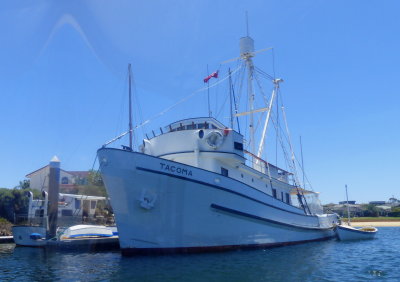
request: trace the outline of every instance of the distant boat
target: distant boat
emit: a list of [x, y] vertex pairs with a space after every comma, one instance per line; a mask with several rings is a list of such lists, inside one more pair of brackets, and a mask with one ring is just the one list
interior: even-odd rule
[[48, 239], [46, 237], [47, 232], [46, 228], [38, 226], [13, 226], [12, 229], [15, 244], [19, 246], [32, 247], [46, 247], [50, 241], [53, 244], [61, 244], [65, 242], [68, 243], [72, 239], [106, 238], [114, 239], [118, 240], [118, 233], [116, 227], [109, 227], [98, 225], [75, 225], [64, 229], [59, 229], [57, 237]]
[[378, 230], [377, 228], [373, 227], [367, 227], [357, 228], [350, 226], [339, 225], [336, 230], [338, 237], [341, 241], [350, 240], [370, 239], [374, 239], [375, 236]]
[[374, 238], [378, 230], [377, 228], [373, 227], [366, 227], [356, 228], [351, 226], [349, 205], [348, 200], [347, 184], [346, 186], [345, 184], [346, 194], [347, 209], [348, 217], [348, 225], [341, 225], [343, 224], [338, 225], [336, 229], [336, 233], [338, 237], [341, 241], [349, 240], [353, 240], [372, 239]]
[[45, 246], [47, 242], [46, 237], [46, 228], [41, 226], [27, 226], [23, 225], [25, 226], [13, 226], [12, 229], [13, 237], [15, 244], [19, 246], [34, 247], [43, 247]]
[[[44, 200], [33, 200], [33, 196], [32, 191], [28, 193], [29, 200], [28, 223], [24, 225], [16, 225], [12, 227], [12, 231], [15, 244], [19, 246], [32, 247], [46, 247], [50, 241], [55, 245], [68, 242], [72, 239], [105, 238], [115, 239], [118, 240], [118, 232], [116, 227], [99, 225], [86, 225], [80, 224], [71, 226], [67, 228], [58, 228], [56, 237], [52, 238], [48, 238], [48, 199], [47, 192], [43, 192]], [[71, 209], [71, 214], [79, 214], [80, 205], [76, 207], [77, 200], [85, 200], [89, 199], [95, 203], [99, 200], [106, 199], [103, 197], [98, 197], [82, 195], [60, 194], [64, 200], [58, 203]], [[60, 214], [62, 217], [63, 213]]]
[[65, 229], [59, 236], [60, 240], [78, 238], [109, 237], [115, 236], [112, 229], [105, 226], [97, 225], [75, 225]]
[[[131, 140], [129, 147], [125, 146], [121, 149], [103, 147], [98, 151], [101, 173], [115, 213], [122, 253], [127, 254], [155, 252], [193, 252], [216, 251], [245, 248], [280, 246], [329, 239], [335, 237], [334, 227], [338, 224], [338, 217], [334, 214], [324, 214], [318, 200], [318, 194], [301, 188], [296, 173], [294, 152], [287, 156], [288, 166], [294, 172], [289, 172], [262, 159], [265, 138], [273, 107], [274, 97], [278, 95], [280, 79], [270, 78], [274, 86], [270, 102], [263, 108], [256, 109], [254, 105], [253, 84], [255, 68], [251, 59], [255, 55], [253, 39], [248, 36], [241, 39], [241, 59], [248, 72], [249, 107], [235, 117], [250, 115], [249, 136], [245, 138], [241, 133], [233, 129], [233, 114], [230, 129], [213, 117], [205, 117], [184, 119], [170, 124], [161, 131], [161, 135], [145, 138], [139, 152], [133, 150]], [[264, 125], [259, 127], [260, 142], [256, 140], [254, 115], [262, 112], [266, 113]], [[203, 79], [206, 83], [210, 77], [217, 77], [218, 71]], [[254, 143], [260, 144], [257, 151]], [[129, 134], [133, 130], [130, 124]]]

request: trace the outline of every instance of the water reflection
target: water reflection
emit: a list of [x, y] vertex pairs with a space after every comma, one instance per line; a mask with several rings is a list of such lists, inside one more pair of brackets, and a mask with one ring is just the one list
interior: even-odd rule
[[69, 281], [74, 280], [95, 281], [99, 280], [108, 281], [210, 281], [350, 281], [359, 281], [383, 279], [395, 281], [398, 276], [396, 271], [400, 262], [398, 254], [400, 247], [400, 243], [397, 239], [400, 233], [400, 228], [381, 228], [377, 239], [368, 241], [340, 242], [334, 240], [272, 249], [228, 252], [224, 253], [185, 255], [150, 256], [122, 257], [118, 251], [112, 252], [63, 252], [34, 248], [16, 247], [12, 244], [0, 245], [0, 280], [35, 281]]

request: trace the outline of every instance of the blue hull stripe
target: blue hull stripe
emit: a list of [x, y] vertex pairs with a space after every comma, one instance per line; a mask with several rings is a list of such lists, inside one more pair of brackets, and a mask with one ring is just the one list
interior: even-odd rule
[[303, 226], [299, 226], [281, 222], [273, 220], [258, 216], [243, 212], [225, 207], [215, 204], [210, 204], [211, 208], [236, 215], [237, 215], [269, 223], [280, 225], [288, 227], [297, 229], [310, 230], [315, 230], [324, 231], [333, 230], [333, 227], [329, 228], [308, 227]]
[[[164, 159], [149, 155], [146, 155], [146, 157], [168, 162], [177, 164], [178, 165], [184, 165], [188, 167], [190, 167], [197, 170], [205, 171], [205, 172], [213, 174], [219, 177], [224, 177], [221, 174], [200, 168], [173, 161]], [[250, 189], [256, 190], [257, 192], [262, 194], [270, 198], [277, 199], [272, 196], [251, 186], [236, 179], [229, 177], [225, 177], [226, 178], [245, 186]], [[102, 148], [98, 150], [98, 152], [102, 150], [119, 151], [126, 153], [138, 155], [145, 155], [140, 153], [127, 151], [119, 149], [113, 148]], [[302, 214], [304, 214], [304, 210], [302, 209], [286, 203], [282, 202], [284, 204], [291, 207], [292, 208], [298, 209]], [[279, 180], [278, 181], [276, 178], [273, 179], [279, 182], [283, 182]], [[172, 174], [171, 174], [167, 174], [165, 175], [176, 176]], [[147, 170], [150, 171], [157, 172], [159, 171]], [[309, 215], [307, 216], [311, 216], [313, 215]], [[192, 179], [187, 179], [190, 180]]]
[[95, 237], [93, 236], [102, 237], [111, 237], [115, 235], [106, 234], [102, 234], [94, 233], [92, 234], [78, 234], [69, 236], [69, 238], [82, 237]]
[[238, 192], [219, 186], [205, 182], [185, 177], [163, 172], [158, 171], [141, 167], [136, 167], [137, 170], [139, 170], [168, 176], [196, 183], [214, 188], [220, 190], [237, 195], [267, 206], [271, 207], [275, 209], [294, 214], [301, 216], [310, 217], [314, 217], [316, 216], [300, 214], [295, 212], [289, 211], [282, 208], [277, 207], [264, 202], [253, 198]]

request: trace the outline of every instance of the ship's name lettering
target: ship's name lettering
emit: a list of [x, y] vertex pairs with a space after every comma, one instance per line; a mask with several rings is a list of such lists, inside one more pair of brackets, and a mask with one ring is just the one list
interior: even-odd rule
[[192, 171], [184, 168], [178, 167], [180, 166], [169, 165], [164, 163], [160, 163], [161, 167], [162, 170], [171, 172], [188, 176], [192, 176]]

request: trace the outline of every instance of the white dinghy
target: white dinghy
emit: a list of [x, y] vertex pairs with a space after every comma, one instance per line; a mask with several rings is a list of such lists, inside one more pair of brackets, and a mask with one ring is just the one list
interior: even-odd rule
[[373, 239], [375, 236], [378, 230], [377, 228], [371, 226], [367, 227], [356, 228], [351, 226], [350, 217], [350, 213], [348, 199], [347, 185], [345, 185], [346, 191], [347, 210], [348, 216], [348, 225], [345, 225], [341, 224], [336, 227], [336, 232], [338, 239], [342, 241], [347, 240]]
[[375, 236], [378, 230], [377, 228], [373, 227], [367, 227], [357, 228], [350, 226], [338, 225], [336, 231], [338, 237], [341, 241], [348, 240], [372, 239], [374, 239]]
[[97, 225], [76, 225], [68, 228], [63, 231], [60, 235], [60, 240], [76, 238], [99, 237], [110, 237], [114, 236], [112, 229], [105, 226]]

